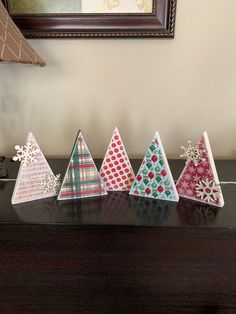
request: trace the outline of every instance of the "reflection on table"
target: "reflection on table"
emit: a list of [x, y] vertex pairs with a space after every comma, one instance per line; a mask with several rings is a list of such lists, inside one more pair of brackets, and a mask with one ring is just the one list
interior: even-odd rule
[[108, 196], [95, 198], [89, 198], [78, 200], [60, 201], [59, 203], [55, 198], [43, 199], [41, 200], [14, 205], [14, 208], [19, 221], [29, 223], [52, 223], [85, 224], [97, 225], [101, 224], [116, 225], [161, 225], [169, 219], [176, 207], [176, 203], [172, 202], [161, 201], [153, 199], [142, 198], [131, 196], [126, 192], [109, 192]]
[[176, 203], [174, 202], [163, 201], [149, 198], [133, 197], [130, 196], [131, 200], [131, 206], [135, 208], [135, 209], [139, 224], [150, 225], [161, 225], [168, 219], [172, 212], [176, 207]]
[[186, 226], [208, 226], [213, 224], [216, 219], [217, 215], [219, 211], [219, 208], [211, 206], [207, 204], [200, 203], [190, 200], [182, 198], [181, 197], [177, 207], [177, 211], [180, 219], [181, 225]]

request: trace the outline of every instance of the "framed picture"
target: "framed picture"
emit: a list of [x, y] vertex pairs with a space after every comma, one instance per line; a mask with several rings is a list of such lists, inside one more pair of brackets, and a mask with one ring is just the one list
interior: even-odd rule
[[0, 0], [3, 2], [9, 13], [15, 22], [27, 38], [130, 38], [139, 38], [143, 37], [156, 38], [173, 38], [174, 36], [176, 9], [177, 0], [36, 0]]

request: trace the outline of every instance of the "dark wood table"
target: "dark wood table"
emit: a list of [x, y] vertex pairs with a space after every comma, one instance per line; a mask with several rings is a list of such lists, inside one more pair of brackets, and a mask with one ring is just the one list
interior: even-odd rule
[[[225, 199], [225, 207], [220, 209], [182, 199], [178, 204], [132, 197], [123, 192], [109, 193], [108, 197], [62, 202], [58, 203], [54, 198], [12, 206], [10, 201], [19, 164], [8, 161], [10, 181], [0, 181], [0, 313], [143, 313], [187, 313], [236, 313], [236, 161], [220, 161], [216, 163], [221, 181], [225, 182], [222, 186]], [[64, 174], [68, 160], [48, 160], [54, 171]], [[175, 180], [184, 166], [183, 161], [170, 161]], [[133, 159], [134, 170], [138, 169], [140, 161]]]

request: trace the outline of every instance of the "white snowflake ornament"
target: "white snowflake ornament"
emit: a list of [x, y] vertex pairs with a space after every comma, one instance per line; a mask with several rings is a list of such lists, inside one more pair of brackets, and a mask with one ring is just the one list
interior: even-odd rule
[[214, 181], [207, 178], [204, 180], [199, 181], [196, 185], [196, 194], [201, 200], [205, 202], [210, 203], [217, 200], [220, 196], [221, 194], [220, 185], [218, 184]]
[[59, 191], [61, 185], [60, 178], [60, 174], [56, 175], [47, 174], [45, 178], [41, 183], [44, 193], [53, 193], [57, 195]]
[[33, 147], [31, 142], [27, 142], [25, 146], [16, 145], [15, 148], [17, 152], [16, 156], [13, 157], [14, 162], [15, 161], [20, 161], [24, 167], [31, 163], [38, 162], [38, 161], [37, 157], [40, 152], [40, 149]]
[[26, 202], [33, 201], [56, 196], [56, 192], [59, 186], [59, 175], [55, 176], [48, 163], [40, 147], [35, 138], [31, 132], [29, 132], [26, 141], [26, 145], [22, 146], [16, 145], [17, 155], [12, 159], [16, 161], [18, 160], [21, 161], [15, 185], [12, 197], [11, 204], [17, 204]]
[[187, 147], [181, 146], [181, 149], [185, 150], [184, 151], [184, 153], [179, 156], [182, 158], [187, 158], [186, 163], [190, 161], [192, 161], [196, 167], [197, 166], [200, 160], [205, 161], [205, 158], [203, 158], [203, 154], [204, 150], [202, 150], [199, 146], [199, 145], [200, 144], [192, 145], [192, 143], [189, 139]]
[[[207, 132], [205, 131], [200, 138], [196, 145], [192, 145], [191, 141], [188, 141], [187, 147], [182, 147], [184, 150], [184, 154], [180, 157], [186, 157], [187, 159], [185, 166], [176, 184], [179, 195], [186, 198], [218, 207], [224, 207], [224, 200], [213, 156]], [[187, 182], [188, 186], [184, 183]]]

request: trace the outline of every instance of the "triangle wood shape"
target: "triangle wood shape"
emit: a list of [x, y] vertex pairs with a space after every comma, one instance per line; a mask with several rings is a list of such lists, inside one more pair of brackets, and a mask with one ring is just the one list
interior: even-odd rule
[[137, 175], [134, 183], [130, 192], [130, 195], [145, 197], [162, 200], [178, 202], [179, 198], [172, 175], [165, 153], [161, 140], [160, 136], [158, 132], [156, 132], [152, 141], [147, 151]]
[[181, 157], [187, 157], [186, 165], [181, 174], [176, 184], [179, 195], [182, 197], [223, 208], [224, 204], [224, 200], [221, 188], [212, 153], [208, 137], [207, 132], [204, 132], [197, 145], [192, 145], [190, 140], [187, 147], [181, 147], [184, 149], [184, 153]]
[[55, 196], [57, 195], [57, 190], [59, 186], [59, 176], [54, 176], [54, 175], [49, 165], [36, 140], [31, 132], [29, 132], [27, 138], [26, 145], [21, 147], [17, 144], [16, 149], [18, 150], [17, 155], [12, 159], [21, 161], [20, 167], [16, 181], [12, 198], [12, 204], [16, 204]]
[[103, 181], [105, 186], [108, 191], [128, 191], [130, 190], [135, 178], [134, 172], [131, 165], [129, 158], [127, 154], [123, 143], [121, 137], [117, 128], [116, 127], [113, 134], [100, 170], [100, 175]]
[[87, 146], [81, 131], [79, 131], [74, 144], [71, 155], [69, 163], [66, 171], [57, 200], [80, 199], [90, 197], [96, 197], [106, 195], [108, 195], [99, 175], [97, 168]]

